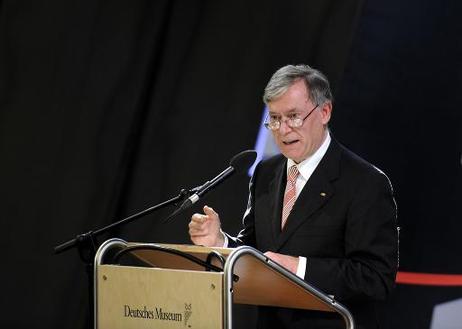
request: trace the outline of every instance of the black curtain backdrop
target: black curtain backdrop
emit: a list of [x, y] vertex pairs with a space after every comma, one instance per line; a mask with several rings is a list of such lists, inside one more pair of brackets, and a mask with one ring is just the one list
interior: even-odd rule
[[[268, 78], [278, 67], [290, 63], [308, 63], [324, 71], [332, 81], [336, 97], [332, 127], [335, 137], [388, 173], [395, 186], [401, 230], [401, 269], [407, 271], [462, 274], [460, 238], [461, 225], [461, 134], [460, 93], [462, 60], [459, 17], [462, 9], [458, 1], [418, 0], [400, 1], [359, 0], [251, 1], [84, 1], [4, 1], [0, 1], [0, 202], [3, 235], [0, 244], [5, 253], [1, 277], [3, 285], [2, 304], [6, 312], [0, 321], [3, 328], [84, 328], [87, 321], [86, 275], [76, 250], [53, 256], [52, 247], [81, 233], [102, 226], [176, 195], [180, 189], [193, 187], [218, 174], [236, 152], [254, 147], [263, 108], [261, 95]], [[384, 328], [428, 328], [434, 304], [462, 297], [462, 288], [398, 286], [391, 300], [383, 309]], [[204, 202], [164, 226], [158, 223], [169, 211], [159, 212], [99, 239], [117, 236], [130, 241], [189, 243], [187, 225], [190, 215], [201, 208]], [[220, 212], [225, 230], [236, 234], [246, 202], [248, 177], [239, 174], [204, 200]]]
[[[266, 1], [65, 1], [3, 1], [1, 8], [0, 51], [1, 89], [1, 172], [3, 227], [2, 247], [8, 251], [1, 280], [6, 283], [5, 301], [9, 306], [9, 315], [2, 318], [2, 327], [82, 328], [86, 324], [87, 294], [84, 269], [75, 250], [56, 256], [52, 254], [52, 247], [82, 232], [108, 224], [127, 215], [174, 196], [182, 189], [199, 185], [226, 167], [230, 158], [237, 152], [254, 146], [263, 107], [260, 95], [273, 70], [287, 63], [310, 63], [325, 71], [335, 83], [340, 79], [346, 61], [362, 1], [338, 2], [321, 0], [288, 2]], [[159, 212], [113, 234], [131, 241], [189, 243], [187, 224], [193, 210], [165, 226], [158, 223], [168, 212]], [[206, 201], [222, 213], [224, 229], [237, 233], [246, 202], [248, 177], [241, 175], [219, 188]]]
[[[462, 214], [462, 116], [460, 106], [462, 102], [462, 40], [460, 36], [462, 5], [460, 1], [440, 1], [426, 0], [390, 1], [370, 0], [365, 2], [337, 98], [333, 123], [334, 133], [357, 152], [385, 171], [393, 182], [398, 206], [398, 220], [401, 227], [400, 252], [400, 271], [442, 274], [462, 274], [461, 248]], [[443, 287], [408, 285], [398, 285], [390, 301], [383, 310], [382, 319], [386, 328], [430, 328], [434, 305], [462, 298], [462, 287]], [[452, 322], [453, 328], [459, 328], [462, 324]]]

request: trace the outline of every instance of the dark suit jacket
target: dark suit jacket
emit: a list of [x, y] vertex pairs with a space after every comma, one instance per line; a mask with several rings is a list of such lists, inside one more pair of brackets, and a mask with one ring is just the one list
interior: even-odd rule
[[[375, 303], [386, 298], [394, 286], [398, 257], [398, 242], [396, 220], [396, 206], [393, 196], [392, 186], [384, 173], [348, 150], [333, 139], [325, 155], [299, 195], [282, 232], [280, 226], [283, 197], [286, 181], [286, 158], [280, 155], [259, 163], [250, 184], [250, 193], [248, 206], [244, 219], [244, 228], [229, 246], [244, 244], [256, 247], [262, 252], [271, 251], [294, 256], [303, 256], [307, 258], [306, 281], [328, 294], [332, 295], [350, 309], [356, 322], [357, 328], [378, 328]], [[344, 328], [343, 320], [329, 314], [305, 311], [270, 308], [261, 308], [259, 318], [260, 328]]]

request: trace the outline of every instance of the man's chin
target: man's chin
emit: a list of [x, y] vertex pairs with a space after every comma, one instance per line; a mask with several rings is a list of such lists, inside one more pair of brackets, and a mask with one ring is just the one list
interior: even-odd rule
[[297, 163], [301, 162], [300, 159], [300, 154], [297, 152], [290, 151], [286, 150], [281, 150], [281, 152], [285, 157], [290, 159]]

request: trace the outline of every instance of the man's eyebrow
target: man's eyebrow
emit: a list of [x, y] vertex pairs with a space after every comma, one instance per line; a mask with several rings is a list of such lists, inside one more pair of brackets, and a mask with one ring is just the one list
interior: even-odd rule
[[[298, 109], [294, 108], [291, 109], [283, 112], [282, 115], [284, 115], [300, 112]], [[269, 115], [275, 116], [277, 115], [281, 115], [281, 113], [280, 113], [269, 111]]]

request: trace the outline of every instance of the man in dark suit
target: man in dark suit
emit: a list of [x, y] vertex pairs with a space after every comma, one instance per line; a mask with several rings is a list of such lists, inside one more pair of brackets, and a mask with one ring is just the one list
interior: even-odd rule
[[[393, 288], [397, 269], [398, 255], [398, 240], [396, 222], [396, 207], [390, 182], [384, 173], [338, 143], [330, 134], [328, 126], [332, 110], [332, 97], [328, 81], [322, 73], [306, 65], [289, 65], [280, 69], [273, 75], [265, 89], [264, 102], [269, 106], [269, 116], [265, 125], [270, 130], [282, 154], [259, 163], [251, 180], [248, 206], [243, 219], [244, 228], [235, 239], [221, 232], [219, 216], [212, 208], [204, 206], [204, 214], [194, 214], [189, 225], [190, 237], [195, 244], [210, 246], [227, 246], [232, 247], [242, 244], [251, 245], [264, 252], [269, 257], [300, 277], [346, 305], [352, 313], [358, 328], [378, 328], [376, 302], [385, 299]], [[334, 314], [277, 308], [260, 308], [258, 323], [260, 328], [344, 328], [343, 321]]]

